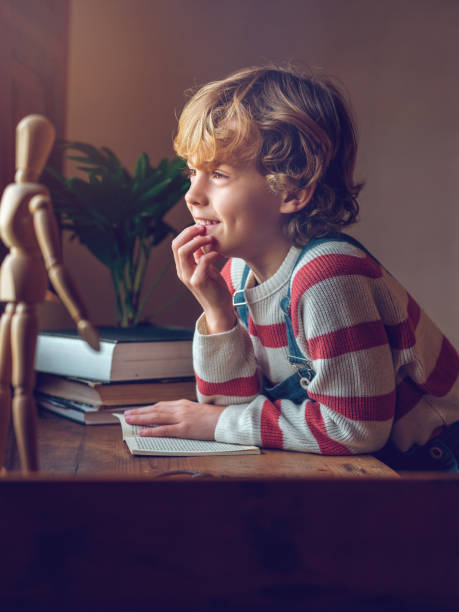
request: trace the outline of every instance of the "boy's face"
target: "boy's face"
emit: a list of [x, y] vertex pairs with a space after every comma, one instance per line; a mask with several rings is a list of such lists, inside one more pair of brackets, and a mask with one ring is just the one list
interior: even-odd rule
[[215, 240], [211, 248], [226, 257], [240, 257], [259, 270], [274, 267], [269, 273], [273, 274], [290, 246], [282, 233], [282, 214], [280, 210], [283, 199], [282, 194], [274, 194], [265, 179], [258, 171], [254, 162], [247, 162], [242, 166], [223, 163], [209, 169], [198, 169], [189, 161], [190, 188], [184, 198], [196, 224], [205, 225], [207, 234]]

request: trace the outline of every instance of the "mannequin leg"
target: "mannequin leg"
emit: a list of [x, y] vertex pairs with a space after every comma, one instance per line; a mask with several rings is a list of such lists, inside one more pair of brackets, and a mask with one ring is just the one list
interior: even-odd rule
[[13, 303], [9, 303], [6, 307], [0, 319], [0, 476], [5, 462], [6, 448], [10, 423], [11, 413], [11, 322], [15, 306]]
[[36, 305], [23, 303], [17, 305], [12, 321], [11, 335], [12, 355], [12, 380], [14, 393], [12, 404], [14, 428], [21, 462], [22, 470], [26, 472], [38, 470], [37, 423], [37, 415], [34, 394], [35, 374], [34, 365], [35, 351], [38, 332], [38, 321], [36, 309]]

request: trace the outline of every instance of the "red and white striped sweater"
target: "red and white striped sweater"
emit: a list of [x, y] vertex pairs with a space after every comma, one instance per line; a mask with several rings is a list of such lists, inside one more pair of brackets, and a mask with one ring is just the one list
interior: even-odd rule
[[[227, 406], [219, 418], [215, 433], [216, 440], [334, 455], [374, 452], [382, 448], [390, 437], [400, 450], [406, 451], [414, 444], [424, 445], [438, 428], [459, 420], [459, 356], [454, 348], [402, 286], [380, 265], [355, 245], [337, 241], [328, 241], [312, 248], [297, 262], [301, 250], [292, 247], [277, 272], [262, 284], [247, 288], [245, 294], [249, 307], [249, 330], [239, 321], [233, 329], [224, 333], [207, 334], [204, 316], [198, 320], [193, 345], [193, 353], [199, 401]], [[287, 338], [280, 301], [287, 293], [291, 278], [291, 312], [294, 333], [303, 355], [309, 359], [316, 374], [308, 388], [309, 399], [298, 405], [287, 398], [271, 402], [263, 393], [262, 374], [274, 385], [290, 376], [294, 371], [287, 358]], [[238, 258], [227, 261], [222, 273], [232, 294], [239, 286], [245, 263]]]

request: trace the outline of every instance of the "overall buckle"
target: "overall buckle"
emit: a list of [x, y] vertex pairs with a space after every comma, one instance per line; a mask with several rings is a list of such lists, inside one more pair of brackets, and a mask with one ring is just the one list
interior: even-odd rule
[[[235, 290], [232, 297], [232, 303], [234, 307], [248, 305], [248, 303], [245, 298], [245, 290], [243, 289], [238, 289], [240, 290]], [[236, 295], [242, 293], [243, 295], [243, 301], [236, 301]]]

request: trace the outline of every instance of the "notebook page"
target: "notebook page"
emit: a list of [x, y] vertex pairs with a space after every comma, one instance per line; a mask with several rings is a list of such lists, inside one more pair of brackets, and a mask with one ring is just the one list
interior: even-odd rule
[[115, 413], [115, 415], [120, 421], [123, 431], [123, 438], [132, 454], [179, 456], [223, 455], [248, 454], [260, 454], [260, 449], [255, 446], [250, 446], [209, 441], [176, 438], [154, 437], [141, 437], [137, 435], [138, 431], [145, 427], [134, 426], [127, 424], [124, 418], [124, 414]]

